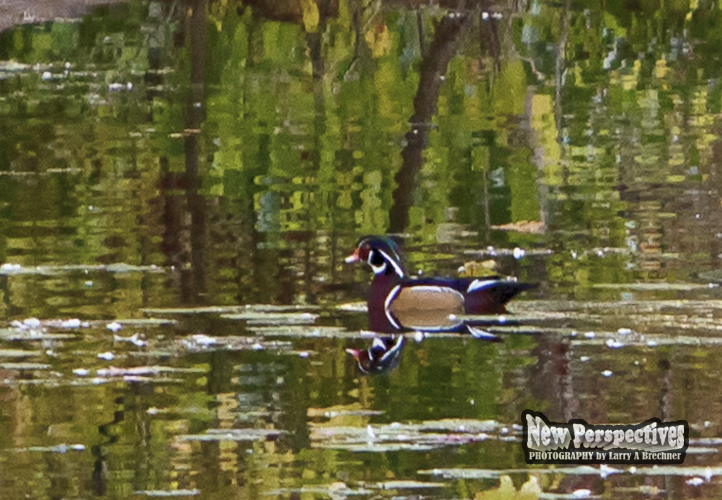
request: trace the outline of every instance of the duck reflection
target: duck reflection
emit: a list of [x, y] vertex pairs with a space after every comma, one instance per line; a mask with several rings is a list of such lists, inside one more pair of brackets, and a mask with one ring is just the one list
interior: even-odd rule
[[404, 335], [398, 335], [374, 338], [370, 347], [364, 350], [354, 349], [346, 349], [347, 352], [353, 356], [362, 372], [368, 374], [376, 374], [387, 373], [396, 368], [399, 364], [404, 344]]

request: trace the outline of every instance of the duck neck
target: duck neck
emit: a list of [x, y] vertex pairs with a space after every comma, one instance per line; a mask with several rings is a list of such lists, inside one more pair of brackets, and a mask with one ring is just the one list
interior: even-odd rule
[[396, 273], [392, 266], [387, 266], [385, 272], [375, 274], [369, 291], [368, 302], [369, 325], [372, 331], [389, 333], [399, 330], [390, 323], [386, 314], [386, 302], [387, 298], [394, 288], [402, 283], [403, 277]]

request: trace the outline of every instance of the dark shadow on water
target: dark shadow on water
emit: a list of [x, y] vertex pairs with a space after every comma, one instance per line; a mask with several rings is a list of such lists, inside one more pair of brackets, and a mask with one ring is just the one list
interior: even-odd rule
[[[108, 457], [113, 455], [108, 448], [117, 443], [120, 437], [117, 431], [117, 425], [125, 421], [125, 413], [124, 409], [117, 409], [114, 413], [113, 420], [99, 426], [98, 429], [99, 434], [107, 440], [102, 443], [91, 447], [91, 452], [94, 458], [94, 466], [92, 476], [93, 487], [94, 491], [97, 496], [105, 496], [107, 492], [110, 475], [108, 467]], [[116, 405], [122, 408], [124, 401], [124, 397], [118, 397], [115, 401]]]
[[191, 45], [191, 89], [188, 106], [186, 143], [185, 141], [188, 210], [191, 215], [191, 275], [186, 277], [184, 292], [187, 303], [199, 303], [206, 289], [205, 266], [206, 266], [205, 249], [207, 234], [206, 197], [201, 193], [202, 183], [200, 169], [201, 157], [200, 138], [200, 129], [205, 117], [205, 69], [208, 50], [207, 37], [206, 0], [193, 0], [190, 24]]
[[[187, 97], [185, 129], [184, 133], [185, 173], [181, 175], [170, 171], [169, 159], [165, 156], [160, 156], [161, 188], [164, 210], [164, 223], [163, 248], [168, 264], [180, 272], [180, 290], [183, 303], [192, 305], [202, 303], [206, 285], [205, 268], [206, 264], [205, 247], [208, 237], [206, 197], [202, 191], [202, 148], [200, 142], [201, 127], [205, 119], [205, 68], [208, 49], [206, 31], [207, 20], [206, 11], [206, 0], [190, 0], [191, 14], [187, 27], [190, 44], [190, 87]], [[185, 225], [186, 214], [190, 215], [190, 228]], [[151, 67], [160, 62], [151, 58]], [[150, 50], [149, 57], [153, 57], [154, 52]]]

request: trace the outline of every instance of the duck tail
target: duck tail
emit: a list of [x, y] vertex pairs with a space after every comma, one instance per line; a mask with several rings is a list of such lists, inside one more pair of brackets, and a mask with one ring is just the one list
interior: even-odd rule
[[523, 283], [511, 281], [495, 280], [482, 280], [478, 279], [471, 282], [467, 288], [465, 300], [465, 310], [466, 314], [478, 315], [491, 314], [501, 314], [506, 312], [506, 303], [523, 291], [535, 288], [536, 284]]

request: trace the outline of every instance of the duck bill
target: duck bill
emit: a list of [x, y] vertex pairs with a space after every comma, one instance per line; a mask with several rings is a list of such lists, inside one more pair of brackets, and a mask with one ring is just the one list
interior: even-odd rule
[[360, 351], [355, 349], [349, 349], [351, 348], [347, 349], [346, 348], [346, 352], [354, 357], [354, 359], [358, 360]]
[[346, 263], [350, 264], [358, 262], [360, 259], [358, 249], [356, 249], [353, 254], [350, 255], [344, 259]]

